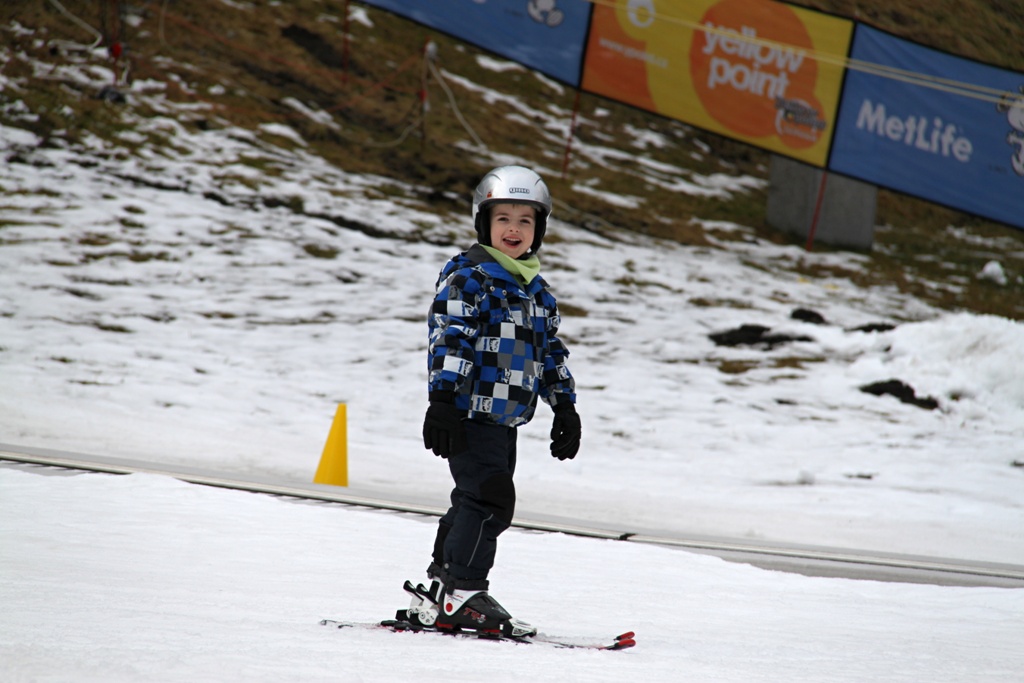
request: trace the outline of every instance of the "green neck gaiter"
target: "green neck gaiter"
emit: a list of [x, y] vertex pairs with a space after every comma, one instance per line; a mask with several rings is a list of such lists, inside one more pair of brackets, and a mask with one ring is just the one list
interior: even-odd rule
[[523, 284], [527, 285], [539, 274], [540, 268], [540, 262], [537, 256], [533, 255], [523, 260], [514, 259], [503, 253], [497, 249], [486, 245], [481, 245], [501, 266]]

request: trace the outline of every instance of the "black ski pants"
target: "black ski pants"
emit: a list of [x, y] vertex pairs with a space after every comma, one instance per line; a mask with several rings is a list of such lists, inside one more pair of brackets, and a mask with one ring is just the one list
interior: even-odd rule
[[440, 520], [434, 546], [433, 561], [442, 571], [445, 582], [457, 588], [486, 589], [488, 574], [494, 563], [498, 536], [511, 525], [515, 506], [515, 491], [513, 478], [516, 462], [517, 429], [500, 425], [467, 420], [465, 424], [468, 447], [467, 451], [447, 458], [455, 486], [451, 493], [451, 507]]

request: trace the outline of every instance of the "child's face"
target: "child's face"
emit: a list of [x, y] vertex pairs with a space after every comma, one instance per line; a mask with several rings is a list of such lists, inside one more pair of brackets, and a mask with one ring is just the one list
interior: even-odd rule
[[508, 203], [499, 203], [491, 207], [490, 226], [491, 246], [497, 249], [511, 258], [516, 259], [527, 253], [533, 244], [536, 225], [535, 209], [529, 205]]

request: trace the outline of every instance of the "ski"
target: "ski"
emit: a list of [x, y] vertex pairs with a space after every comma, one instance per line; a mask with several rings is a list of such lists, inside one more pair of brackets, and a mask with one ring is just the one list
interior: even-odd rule
[[393, 632], [428, 633], [460, 638], [469, 638], [499, 642], [509, 642], [521, 644], [540, 644], [562, 649], [624, 650], [636, 646], [635, 635], [632, 631], [621, 634], [613, 638], [607, 639], [555, 635], [542, 633], [526, 636], [515, 637], [498, 633], [463, 630], [450, 631], [427, 627], [396, 619], [377, 622], [363, 622], [322, 619], [319, 624], [342, 629], [383, 630]]

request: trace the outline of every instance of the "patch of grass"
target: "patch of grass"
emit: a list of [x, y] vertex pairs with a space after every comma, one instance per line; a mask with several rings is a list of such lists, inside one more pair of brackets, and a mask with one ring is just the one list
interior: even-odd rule
[[761, 362], [757, 360], [719, 360], [717, 363], [719, 371], [725, 374], [737, 375], [745, 373], [761, 366]]
[[104, 247], [114, 243], [114, 239], [108, 234], [100, 234], [96, 232], [89, 232], [78, 239], [78, 243], [84, 247]]
[[[279, 166], [275, 164], [270, 160], [262, 157], [244, 156], [238, 160], [238, 163], [255, 170], [259, 171], [261, 175], [271, 178], [279, 177], [282, 172]], [[243, 176], [229, 175], [223, 177], [232, 181], [241, 183], [254, 188], [259, 186], [259, 181]]]
[[751, 309], [752, 305], [748, 302], [731, 299], [710, 299], [702, 297], [693, 297], [688, 300], [689, 305], [699, 308], [713, 308], [724, 307], [740, 309]]
[[[755, 369], [780, 369], [805, 370], [808, 364], [828, 362], [826, 357], [779, 357], [767, 358], [761, 359], [717, 359], [718, 370], [724, 374], [739, 375]], [[774, 380], [791, 379], [797, 379], [800, 375], [790, 374], [775, 375]]]
[[305, 253], [315, 258], [331, 260], [336, 258], [340, 252], [339, 248], [333, 246], [316, 244], [305, 244], [302, 248]]
[[578, 317], [587, 317], [590, 313], [584, 308], [565, 301], [559, 301], [558, 306], [559, 313], [561, 316]]
[[663, 283], [639, 279], [629, 275], [616, 278], [613, 282], [620, 287], [629, 289], [636, 288], [643, 288], [654, 287], [669, 291], [676, 291], [671, 287]]
[[143, 263], [151, 261], [164, 261], [171, 262], [177, 259], [168, 252], [146, 252], [134, 250], [126, 255], [129, 260], [136, 263]]
[[[1024, 318], [1024, 232], [970, 218], [958, 224], [932, 219], [922, 223], [908, 222], [898, 227], [889, 224], [876, 230], [874, 248], [862, 270], [812, 264], [802, 260], [796, 269], [799, 274], [820, 278], [831, 277], [847, 279], [861, 287], [887, 284], [940, 308], [952, 311], [964, 310], [995, 315], [1017, 320]], [[1008, 284], [1002, 285], [977, 277], [989, 260], [999, 260], [1007, 274]], [[939, 213], [933, 207], [922, 206], [919, 216]], [[815, 251], [830, 252], [829, 246], [815, 246]]]
[[[8, 219], [0, 219], [0, 229], [3, 229], [13, 227], [18, 227], [33, 226], [37, 224], [31, 222]], [[0, 207], [1, 212], [5, 207]]]
[[989, 0], [983, 3], [965, 3], [958, 0], [902, 0], [897, 3], [881, 0], [791, 0], [795, 4], [853, 18], [904, 38], [966, 57], [1017, 70], [1024, 70], [1024, 44], [1021, 40], [1021, 33], [1024, 26], [1024, 6], [1016, 0]]
[[134, 332], [130, 329], [119, 324], [99, 322], [95, 322], [93, 326], [102, 331], [124, 334], [130, 334]]
[[293, 195], [288, 197], [271, 197], [267, 196], [262, 199], [263, 205], [268, 208], [286, 208], [292, 212], [298, 214], [304, 214], [304, 201], [302, 197]]

